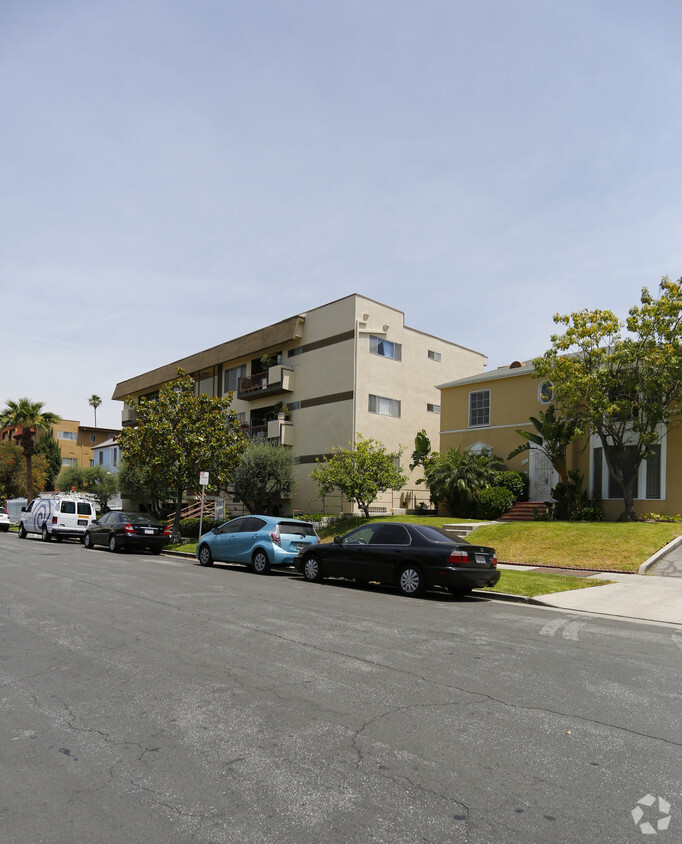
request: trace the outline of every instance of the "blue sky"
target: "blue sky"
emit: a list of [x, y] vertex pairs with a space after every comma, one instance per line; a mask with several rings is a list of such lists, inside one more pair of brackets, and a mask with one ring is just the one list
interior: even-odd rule
[[549, 344], [553, 313], [607, 307], [624, 317], [644, 286], [655, 288], [663, 275], [682, 276], [682, 61], [679, 57], [682, 6], [677, 2], [442, 0], [253, 0], [59, 0], [0, 0], [0, 185], [0, 332], [4, 362], [0, 400], [28, 395], [64, 417], [93, 422], [87, 399], [93, 392], [103, 397], [98, 423], [120, 425], [120, 403], [109, 401], [116, 382], [355, 291], [404, 310], [407, 324], [488, 354], [491, 368], [541, 353]]

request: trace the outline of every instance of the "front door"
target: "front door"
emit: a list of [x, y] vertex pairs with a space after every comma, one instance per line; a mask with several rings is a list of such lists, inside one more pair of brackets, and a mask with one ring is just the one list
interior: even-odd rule
[[529, 453], [529, 479], [530, 483], [529, 494], [529, 500], [535, 502], [542, 502], [552, 500], [551, 490], [556, 486], [560, 479], [558, 474], [554, 469], [550, 461], [545, 452], [538, 448], [532, 448]]

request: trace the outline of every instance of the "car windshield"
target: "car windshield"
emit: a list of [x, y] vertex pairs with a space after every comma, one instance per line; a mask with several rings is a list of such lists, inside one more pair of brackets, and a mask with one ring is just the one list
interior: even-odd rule
[[424, 525], [414, 525], [414, 529], [429, 541], [441, 543], [458, 544], [467, 544], [453, 534], [449, 534], [444, 530]]
[[129, 521], [134, 524], [143, 525], [157, 525], [160, 523], [153, 517], [143, 513], [121, 513]]
[[289, 521], [285, 522], [280, 522], [278, 526], [279, 528], [280, 534], [291, 535], [314, 536], [316, 535], [312, 524], [299, 521]]

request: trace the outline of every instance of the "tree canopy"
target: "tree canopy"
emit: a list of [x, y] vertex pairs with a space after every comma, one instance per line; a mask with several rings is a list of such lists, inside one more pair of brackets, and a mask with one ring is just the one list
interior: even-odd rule
[[103, 466], [96, 466], [83, 467], [75, 466], [67, 466], [62, 469], [56, 480], [56, 489], [63, 491], [68, 491], [73, 489], [79, 492], [88, 493], [97, 500], [98, 507], [104, 514], [108, 509], [108, 502], [119, 491], [119, 486], [117, 474], [108, 472]]
[[174, 533], [178, 532], [184, 491], [199, 489], [199, 472], [208, 471], [211, 484], [207, 491], [217, 491], [227, 487], [246, 444], [238, 417], [230, 407], [231, 399], [204, 395], [195, 395], [195, 379], [178, 369], [178, 378], [160, 388], [158, 398], [127, 401], [136, 409], [137, 419], [136, 426], [124, 428], [118, 440], [128, 475], [133, 474], [141, 485], [150, 482], [158, 489], [172, 490], [175, 503]]
[[322, 496], [329, 494], [337, 488], [347, 500], [355, 502], [365, 515], [369, 518], [369, 507], [379, 494], [389, 489], [399, 490], [406, 484], [407, 478], [400, 468], [399, 461], [400, 453], [389, 453], [383, 444], [370, 438], [366, 439], [359, 434], [353, 447], [346, 449], [338, 447], [333, 449], [331, 455], [322, 458], [310, 474], [315, 481]]
[[437, 506], [443, 504], [451, 514], [456, 516], [471, 517], [475, 514], [477, 496], [484, 490], [495, 485], [497, 476], [505, 464], [499, 459], [484, 452], [476, 453], [467, 449], [452, 449], [429, 460], [425, 467], [426, 480], [432, 501]]
[[23, 397], [15, 401], [7, 400], [6, 406], [0, 414], [0, 428], [7, 426], [16, 426], [21, 428], [21, 432], [15, 439], [21, 447], [26, 464], [26, 495], [29, 502], [33, 496], [33, 484], [32, 459], [35, 449], [35, 440], [37, 431], [47, 431], [51, 429], [51, 425], [59, 421], [61, 417], [54, 413], [43, 410], [44, 402], [32, 402], [28, 397]]
[[234, 471], [232, 482], [233, 492], [247, 507], [251, 513], [258, 513], [266, 515], [274, 515], [282, 501], [290, 498], [294, 484], [294, 458], [291, 449], [283, 445], [254, 442], [249, 443]]
[[564, 333], [552, 335], [552, 347], [534, 362], [535, 376], [551, 380], [556, 402], [564, 415], [577, 421], [587, 433], [592, 433], [599, 438], [609, 473], [622, 491], [624, 504], [623, 519], [634, 519], [635, 482], [641, 462], [653, 457], [653, 449], [672, 427], [679, 425], [680, 417], [676, 409], [682, 396], [682, 348], [680, 344], [680, 330], [682, 322], [682, 278], [676, 281], [663, 277], [656, 297], [646, 288], [642, 288], [640, 305], [632, 307], [625, 322], [620, 321], [611, 310], [584, 310], [567, 315], [555, 315], [554, 322], [565, 327]]
[[[12, 498], [26, 496], [26, 481], [25, 462], [21, 447], [12, 441], [0, 441], [0, 502]], [[32, 488], [36, 495], [52, 485], [48, 484], [49, 470], [48, 462], [44, 455], [35, 455], [32, 460], [31, 468], [32, 476]]]

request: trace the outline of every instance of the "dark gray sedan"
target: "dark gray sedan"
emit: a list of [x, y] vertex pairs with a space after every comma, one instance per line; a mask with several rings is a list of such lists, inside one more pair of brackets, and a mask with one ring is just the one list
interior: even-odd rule
[[83, 543], [87, 549], [99, 544], [108, 547], [111, 552], [126, 550], [141, 550], [148, 549], [155, 554], [159, 554], [170, 541], [170, 529], [152, 516], [145, 513], [122, 511], [111, 511], [89, 525], [83, 537]]
[[326, 577], [338, 577], [354, 579], [361, 584], [374, 581], [397, 586], [405, 596], [418, 597], [429, 587], [445, 587], [453, 594], [466, 594], [474, 588], [495, 585], [500, 577], [494, 548], [470, 544], [439, 529], [419, 524], [391, 522], [372, 522], [355, 529], [341, 537], [335, 537], [333, 543], [316, 545], [301, 552], [296, 561], [296, 569], [309, 581], [319, 581]]

